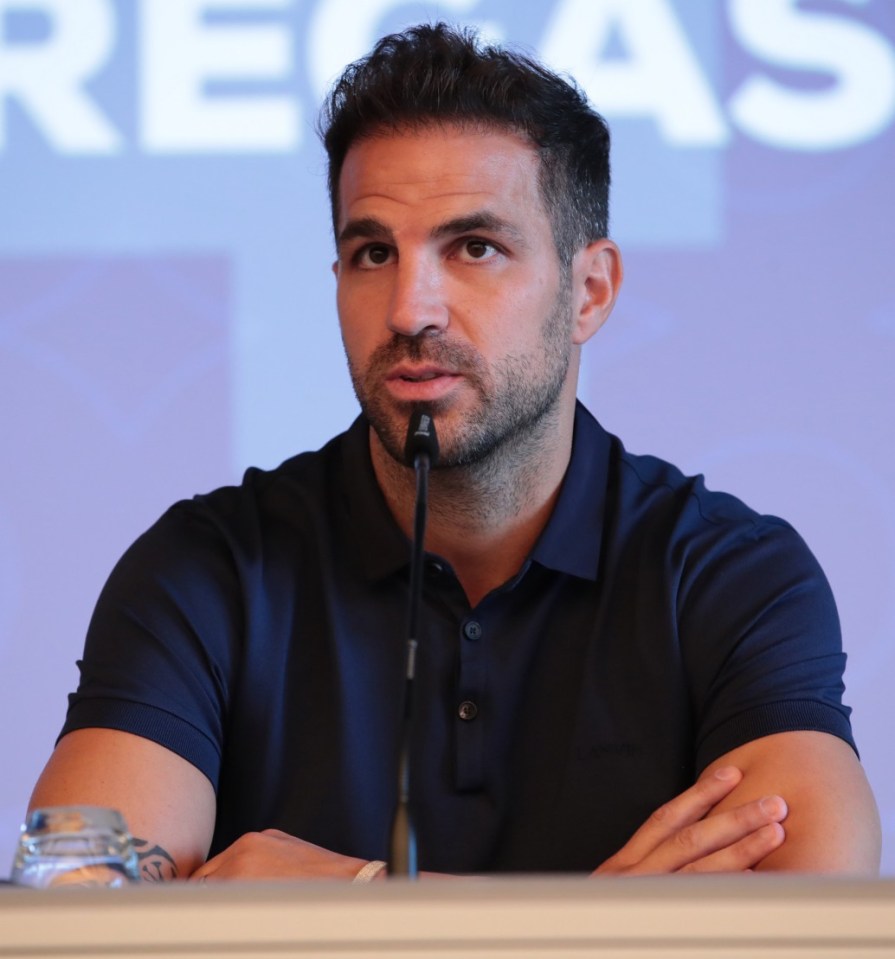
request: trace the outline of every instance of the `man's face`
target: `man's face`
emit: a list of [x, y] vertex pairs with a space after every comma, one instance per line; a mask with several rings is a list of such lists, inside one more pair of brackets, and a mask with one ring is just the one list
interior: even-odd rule
[[350, 148], [341, 171], [337, 261], [338, 305], [343, 341], [356, 394], [380, 441], [392, 456], [401, 461], [408, 418], [414, 407], [423, 406], [435, 416], [444, 467], [475, 462], [528, 429], [555, 405], [569, 372], [571, 349], [571, 311], [568, 283], [559, 264], [550, 223], [538, 186], [538, 156], [532, 147], [516, 135], [438, 126], [363, 139]]

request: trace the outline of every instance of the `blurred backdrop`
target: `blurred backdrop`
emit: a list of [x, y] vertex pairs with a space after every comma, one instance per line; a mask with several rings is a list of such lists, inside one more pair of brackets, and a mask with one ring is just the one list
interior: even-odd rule
[[477, 26], [485, 35], [520, 45], [577, 78], [614, 129], [613, 235], [626, 253], [627, 278], [615, 315], [586, 349], [580, 396], [631, 451], [655, 453], [797, 526], [825, 567], [838, 600], [849, 661], [846, 679], [856, 735], [884, 817], [886, 873], [895, 873], [895, 776], [892, 759], [895, 604], [895, 285], [892, 262], [895, 207], [895, 4], [888, 0], [457, 0], [435, 4], [382, 0], [0, 0], [0, 745], [0, 873], [5, 873], [28, 794], [60, 728], [91, 608], [106, 576], [122, 550], [174, 500], [238, 480], [248, 465], [270, 467], [297, 451], [318, 446], [356, 415], [337, 330], [324, 161], [313, 129], [321, 96], [336, 73], [386, 32], [433, 17]]

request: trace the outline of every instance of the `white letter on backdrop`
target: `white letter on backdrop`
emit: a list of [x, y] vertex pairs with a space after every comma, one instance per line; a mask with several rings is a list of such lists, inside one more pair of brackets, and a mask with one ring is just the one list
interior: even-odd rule
[[[16, 98], [55, 150], [70, 154], [113, 154], [121, 148], [121, 139], [117, 131], [84, 90], [84, 83], [99, 71], [108, 58], [114, 42], [114, 19], [108, 0], [81, 0], [76, 4], [69, 0], [0, 0], [0, 151], [6, 146], [6, 100]], [[14, 42], [4, 41], [2, 23], [5, 17], [17, 13], [36, 15], [46, 18], [51, 26], [47, 40]]]
[[[743, 47], [754, 55], [778, 66], [832, 75], [834, 81], [820, 89], [797, 89], [763, 76], [751, 75], [738, 89], [729, 103], [730, 117], [748, 135], [771, 146], [799, 150], [821, 150], [854, 146], [875, 136], [890, 123], [895, 113], [895, 52], [884, 36], [856, 20], [798, 9], [797, 0], [731, 0], [730, 9], [732, 30]], [[867, 0], [846, 0], [854, 6], [862, 5]]]
[[230, 11], [240, 13], [288, 10], [291, 0], [141, 0], [141, 97], [142, 141], [149, 151], [171, 153], [200, 152], [287, 152], [300, 145], [299, 107], [293, 96], [271, 94], [243, 95], [208, 92], [206, 85], [211, 82], [279, 81], [288, 78], [292, 54], [291, 36], [283, 23], [207, 23], [205, 14]]
[[[559, 0], [546, 30], [541, 54], [550, 65], [568, 72], [577, 79], [600, 112], [609, 115], [653, 118], [666, 139], [675, 146], [716, 147], [726, 144], [729, 132], [712, 91], [668, 0]], [[599, 60], [599, 56], [614, 29], [631, 55], [622, 60]]]

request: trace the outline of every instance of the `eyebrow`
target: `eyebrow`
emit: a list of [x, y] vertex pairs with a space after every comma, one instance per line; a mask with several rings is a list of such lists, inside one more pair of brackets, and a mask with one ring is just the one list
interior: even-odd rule
[[340, 248], [344, 243], [354, 239], [368, 239], [391, 240], [393, 236], [392, 231], [380, 221], [372, 217], [363, 217], [348, 222], [338, 235], [337, 244]]
[[504, 236], [520, 244], [526, 244], [525, 238], [521, 231], [505, 219], [487, 210], [483, 210], [460, 216], [439, 224], [432, 232], [433, 237], [439, 238], [473, 232], [481, 231]]
[[[528, 245], [522, 232], [508, 221], [489, 211], [477, 211], [450, 219], [439, 224], [431, 230], [431, 236], [436, 239], [480, 231], [504, 236], [521, 245]], [[338, 235], [338, 247], [354, 239], [393, 241], [393, 231], [379, 220], [373, 217], [362, 217], [348, 222]]]

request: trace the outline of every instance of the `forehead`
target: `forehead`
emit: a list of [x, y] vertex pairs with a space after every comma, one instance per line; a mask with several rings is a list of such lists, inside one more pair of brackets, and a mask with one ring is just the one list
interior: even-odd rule
[[466, 208], [495, 208], [505, 213], [514, 210], [521, 216], [547, 218], [539, 187], [540, 157], [530, 140], [511, 132], [439, 125], [413, 129], [379, 132], [355, 142], [347, 153], [339, 177], [339, 229], [348, 220], [369, 214], [374, 206], [378, 213], [391, 211], [396, 216], [412, 211], [450, 214]]

